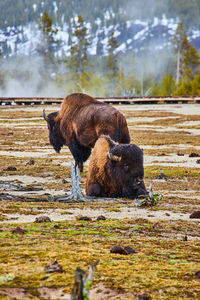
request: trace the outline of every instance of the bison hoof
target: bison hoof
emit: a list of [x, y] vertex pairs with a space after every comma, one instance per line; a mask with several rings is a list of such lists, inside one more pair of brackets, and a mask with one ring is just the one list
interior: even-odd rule
[[81, 188], [80, 184], [81, 186], [80, 174], [78, 166], [75, 166], [73, 162], [71, 165], [71, 174], [72, 190], [71, 194], [67, 196], [60, 196], [56, 197], [50, 196], [48, 199], [49, 201], [54, 202], [85, 202], [85, 198], [82, 192]]

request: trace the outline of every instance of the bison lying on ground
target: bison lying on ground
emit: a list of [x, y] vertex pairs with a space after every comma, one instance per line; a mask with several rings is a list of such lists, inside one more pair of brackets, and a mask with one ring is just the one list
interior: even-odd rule
[[143, 179], [144, 175], [143, 158], [143, 151], [138, 146], [131, 144], [124, 144], [118, 145], [108, 136], [102, 135], [97, 141], [91, 155], [87, 179], [86, 186], [86, 196], [105, 197], [124, 197], [133, 199], [139, 196], [147, 193]]
[[79, 93], [75, 93], [68, 96], [64, 99], [59, 112], [52, 112], [47, 117], [44, 110], [42, 115], [48, 124], [50, 142], [56, 152], [60, 151], [63, 145], [67, 145], [69, 148], [75, 160], [76, 165], [78, 165], [81, 171], [84, 163], [91, 154], [91, 148], [94, 147], [96, 141], [101, 134], [105, 134], [111, 136], [112, 139], [120, 143], [130, 143], [130, 138], [126, 120], [124, 116], [116, 109], [110, 105], [101, 102], [87, 95]]

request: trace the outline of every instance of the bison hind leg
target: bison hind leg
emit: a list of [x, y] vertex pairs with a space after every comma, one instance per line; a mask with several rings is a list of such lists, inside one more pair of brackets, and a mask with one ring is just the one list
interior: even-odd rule
[[89, 184], [87, 191], [87, 196], [96, 197], [105, 197], [106, 195], [103, 188], [100, 184], [94, 183], [90, 183], [92, 184]]

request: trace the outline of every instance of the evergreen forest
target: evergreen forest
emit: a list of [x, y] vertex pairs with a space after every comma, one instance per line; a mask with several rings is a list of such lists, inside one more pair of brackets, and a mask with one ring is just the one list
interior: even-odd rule
[[[128, 96], [145, 95], [158, 96], [181, 95], [195, 95], [200, 94], [200, 52], [189, 39], [189, 34], [194, 28], [199, 30], [200, 18], [200, 0], [179, 0], [175, 1], [169, 0], [161, 1], [149, 0], [145, 7], [140, 0], [126, 1], [121, 0], [85, 1], [78, 0], [68, 1], [61, 0], [53, 1], [29, 0], [21, 0], [14, 2], [10, 0], [0, 1], [0, 31], [6, 33], [9, 29], [15, 31], [17, 27], [23, 32], [26, 25], [34, 23], [40, 32], [40, 38], [37, 42], [37, 48], [28, 55], [18, 55], [19, 44], [15, 43], [15, 55], [11, 55], [8, 45], [2, 44], [0, 34], [0, 95], [5, 96], [64, 96], [68, 93], [81, 91], [96, 96]], [[116, 24], [124, 28], [123, 35], [128, 37], [126, 22], [131, 19], [150, 22], [153, 18], [162, 18], [163, 12], [168, 20], [172, 18], [178, 21], [176, 29], [170, 41], [170, 46], [161, 50], [153, 46], [140, 47], [139, 51], [133, 51], [128, 48], [124, 51], [119, 51], [120, 41], [116, 33]], [[98, 25], [98, 20], [108, 28], [107, 32], [101, 31], [98, 36], [96, 54], [92, 56], [91, 49]], [[62, 41], [58, 38], [61, 28], [67, 30], [69, 49], [66, 51]]]

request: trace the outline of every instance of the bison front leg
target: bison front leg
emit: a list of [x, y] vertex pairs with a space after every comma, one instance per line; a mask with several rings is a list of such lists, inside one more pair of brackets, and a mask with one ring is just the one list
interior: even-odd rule
[[49, 198], [50, 201], [67, 202], [67, 201], [80, 202], [85, 202], [86, 200], [86, 199], [83, 194], [81, 188], [81, 184], [79, 167], [72, 162], [71, 167], [71, 175], [72, 189], [70, 195], [66, 196], [62, 196], [54, 197]]
[[92, 197], [105, 197], [107, 196], [105, 192], [104, 191], [104, 190], [100, 184], [96, 183], [91, 183], [89, 184], [88, 185], [88, 186], [86, 190], [86, 195]]
[[68, 147], [69, 147], [70, 151], [72, 154], [74, 158], [76, 165], [78, 165], [81, 172], [83, 171], [83, 164], [89, 157], [91, 153], [91, 149], [82, 145], [78, 140], [75, 139], [71, 141]]

